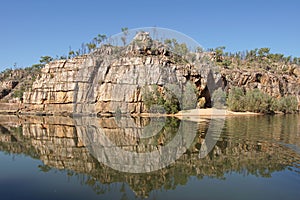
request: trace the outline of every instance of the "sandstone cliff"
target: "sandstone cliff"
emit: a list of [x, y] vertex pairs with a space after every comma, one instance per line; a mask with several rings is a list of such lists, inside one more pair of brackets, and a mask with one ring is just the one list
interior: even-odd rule
[[274, 97], [279, 98], [288, 95], [290, 95], [298, 97], [298, 101], [300, 104], [300, 80], [298, 76], [291, 75], [287, 74], [280, 74], [263, 70], [240, 70], [236, 69], [232, 70], [227, 69], [223, 69], [222, 72], [225, 78], [226, 84], [230, 87], [234, 86], [243, 87], [247, 90], [249, 90], [257, 88], [263, 92], [268, 94]]
[[[205, 99], [205, 106], [210, 108], [212, 93], [217, 87], [221, 87], [227, 91], [234, 86], [243, 87], [245, 91], [257, 88], [270, 95], [277, 98], [289, 95], [297, 96], [300, 106], [300, 91], [299, 66], [294, 67], [293, 73], [284, 73], [258, 68], [241, 68], [237, 67], [229, 69], [217, 66], [208, 53], [194, 53], [191, 62], [187, 57], [176, 55], [164, 45], [152, 39], [145, 33], [141, 33], [128, 45], [123, 47], [104, 45], [90, 54], [66, 60], [57, 60], [51, 62], [42, 68], [34, 82], [23, 86], [20, 98], [24, 104], [14, 111], [18, 112], [26, 112], [50, 114], [92, 114], [104, 115], [118, 113], [139, 113], [150, 112], [146, 104], [146, 92], [155, 90], [149, 86], [155, 85], [165, 104], [177, 104], [175, 110], [196, 107], [197, 103]], [[14, 88], [19, 88], [23, 81], [19, 78], [9, 79], [1, 78], [0, 83], [0, 98], [2, 102], [12, 101], [13, 97], [19, 97], [13, 94]], [[187, 83], [190, 83], [195, 92], [189, 100], [193, 102], [188, 107], [182, 106], [184, 97], [176, 94], [180, 102], [168, 102], [167, 95], [170, 85], [178, 85], [177, 90], [185, 92]]]
[[[104, 46], [87, 56], [79, 57], [73, 59], [53, 61], [44, 67], [41, 72], [40, 78], [33, 83], [32, 88], [24, 93], [24, 104], [27, 108], [26, 111], [53, 113], [100, 114], [112, 114], [117, 112], [124, 113], [139, 113], [148, 112], [144, 102], [146, 89], [153, 90], [150, 86], [156, 85], [160, 93], [165, 94], [168, 85], [173, 85], [178, 86], [179, 90], [184, 90], [185, 85], [189, 82], [197, 89], [196, 98], [205, 97], [209, 103], [210, 97], [207, 91], [207, 83], [210, 66], [206, 62], [199, 65], [192, 65], [179, 56], [174, 54], [161, 44], [153, 42], [147, 35], [138, 37], [126, 47], [115, 47], [108, 45]], [[222, 78], [219, 72], [212, 74], [213, 79], [220, 83]], [[199, 55], [198, 60], [202, 55]]]

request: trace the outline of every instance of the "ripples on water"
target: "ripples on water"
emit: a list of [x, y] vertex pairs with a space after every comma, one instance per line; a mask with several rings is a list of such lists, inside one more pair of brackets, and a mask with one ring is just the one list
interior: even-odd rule
[[[81, 123], [71, 118], [58, 117], [0, 116], [0, 187], [1, 199], [97, 199], [101, 198], [118, 199], [146, 198], [153, 199], [197, 199], [201, 198], [212, 199], [254, 199], [298, 199], [300, 192], [300, 115], [278, 115], [270, 116], [232, 117], [226, 119], [222, 132], [214, 148], [205, 158], [199, 159], [199, 152], [206, 137], [208, 127], [212, 120], [206, 119], [198, 123], [190, 121], [183, 131], [195, 131], [195, 137], [189, 149], [174, 163], [162, 169], [148, 173], [127, 173], [117, 171], [99, 162], [88, 146], [99, 134], [94, 131], [96, 127], [87, 126], [94, 119], [97, 126], [113, 144], [127, 151], [136, 152], [150, 152], [158, 150], [170, 142], [176, 135], [180, 126], [180, 120], [173, 118], [156, 119], [140, 118], [102, 118], [81, 120]], [[146, 126], [154, 122], [152, 126]]]

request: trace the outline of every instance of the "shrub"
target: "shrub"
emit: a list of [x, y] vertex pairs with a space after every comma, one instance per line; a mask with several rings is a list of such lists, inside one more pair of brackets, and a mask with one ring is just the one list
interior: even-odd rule
[[227, 103], [230, 110], [235, 111], [248, 111], [260, 113], [272, 113], [275, 111], [280, 111], [286, 113], [292, 113], [297, 111], [298, 106], [298, 102], [296, 97], [294, 96], [286, 96], [279, 99], [274, 98], [269, 95], [264, 93], [257, 89], [252, 90], [248, 91], [244, 94], [242, 89], [240, 88], [235, 87], [230, 90], [230, 91], [228, 95]]
[[298, 106], [298, 102], [296, 97], [294, 96], [286, 96], [284, 97], [283, 97], [279, 99], [277, 104], [278, 104], [277, 110], [280, 111], [284, 112], [285, 113], [292, 113], [297, 111]]
[[154, 85], [149, 88], [145, 88], [143, 92], [143, 100], [145, 105], [149, 112], [154, 113], [163, 113], [163, 111], [164, 111], [169, 114], [173, 114], [178, 112], [179, 110], [179, 102], [175, 95], [171, 93], [171, 92], [164, 88], [163, 91], [160, 91], [161, 88], [158, 88], [158, 86]]
[[271, 107], [272, 99], [269, 95], [264, 93], [257, 89], [255, 89], [247, 92], [244, 98], [244, 103], [245, 101], [244, 107], [245, 105], [244, 110], [254, 112], [263, 113], [267, 113], [271, 111]]
[[180, 110], [179, 102], [175, 95], [176, 94], [174, 94], [170, 91], [166, 89], [164, 89], [165, 96], [163, 97], [164, 103], [163, 101], [163, 106], [167, 113], [175, 114], [176, 113]]
[[149, 90], [153, 88], [150, 88], [146, 87], [145, 89], [144, 87], [143, 96], [143, 101], [147, 109], [150, 109], [151, 106], [154, 105], [156, 100], [155, 99], [155, 95], [153, 90]]
[[25, 89], [23, 88], [20, 89], [15, 91], [14, 90], [13, 97], [18, 98], [22, 101], [23, 101], [23, 95], [25, 91]]
[[214, 91], [212, 95], [212, 99], [213, 107], [220, 109], [224, 108], [224, 106], [226, 102], [226, 95], [225, 91], [224, 91], [220, 88], [218, 88], [218, 89]]
[[232, 61], [226, 59], [222, 61], [222, 65], [225, 67], [229, 67], [232, 63]]
[[177, 113], [179, 111], [179, 107], [177, 101], [174, 99], [167, 99], [164, 104], [163, 106], [166, 111], [166, 113], [173, 114]]
[[280, 108], [280, 104], [279, 99], [275, 98], [273, 98], [272, 97], [271, 102], [270, 110], [274, 112], [277, 111], [281, 110], [278, 108]]
[[196, 95], [198, 92], [195, 84], [190, 82], [187, 82], [186, 86], [185, 84], [184, 92], [182, 96], [182, 108], [183, 110], [194, 109], [197, 107], [197, 95]]
[[233, 111], [245, 111], [244, 108], [244, 93], [242, 89], [237, 87], [233, 87], [229, 92], [227, 102], [228, 108]]

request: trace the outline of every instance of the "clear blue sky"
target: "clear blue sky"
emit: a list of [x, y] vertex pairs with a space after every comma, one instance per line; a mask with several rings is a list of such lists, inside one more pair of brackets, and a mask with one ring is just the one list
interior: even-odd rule
[[0, 2], [0, 71], [17, 63], [17, 67], [26, 67], [39, 62], [40, 56], [45, 55], [53, 56], [67, 54], [70, 46], [75, 50], [79, 48], [82, 42], [88, 42], [99, 33], [109, 36], [120, 32], [121, 27], [133, 28], [155, 26], [177, 30], [193, 38], [206, 48], [212, 48], [225, 45], [227, 51], [238, 51], [263, 47], [270, 47], [272, 52], [300, 57], [300, 1], [284, 0], [253, 0], [249, 1], [237, 0], [222, 0], [206, 1], [196, 0], [192, 1], [186, 0], [181, 1], [175, 0], [132, 0], [116, 1], [84, 0], [78, 1], [72, 0], [4, 0]]

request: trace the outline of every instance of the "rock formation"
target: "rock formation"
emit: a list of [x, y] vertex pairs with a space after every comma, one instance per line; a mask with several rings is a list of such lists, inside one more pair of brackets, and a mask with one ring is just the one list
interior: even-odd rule
[[[210, 67], [207, 63], [200, 65], [192, 65], [188, 63], [181, 57], [171, 52], [163, 45], [151, 39], [147, 33], [139, 33], [127, 47], [117, 47], [106, 45], [87, 56], [66, 60], [53, 61], [42, 69], [40, 78], [34, 83], [30, 91], [24, 92], [24, 103], [27, 107], [27, 111], [50, 113], [68, 113], [99, 114], [112, 114], [119, 110], [122, 113], [140, 113], [147, 112], [144, 102], [144, 89], [152, 85], [157, 85], [163, 94], [167, 85], [176, 85], [181, 90], [189, 82], [195, 86], [198, 90], [197, 97], [206, 96], [209, 103], [209, 95], [205, 95], [208, 74]], [[218, 81], [221, 77], [219, 73], [213, 75]]]
[[[18, 99], [23, 101], [23, 105], [13, 110], [17, 112], [51, 114], [84, 114], [103, 115], [121, 113], [133, 114], [149, 112], [150, 107], [146, 105], [146, 92], [155, 90], [151, 87], [155, 85], [157, 90], [165, 101], [167, 101], [168, 91], [174, 94], [179, 99], [176, 106], [185, 109], [182, 105], [184, 92], [188, 82], [193, 86], [195, 97], [189, 99], [197, 102], [191, 104], [190, 108], [196, 107], [197, 103], [206, 107], [210, 107], [212, 93], [218, 86], [228, 90], [234, 86], [243, 87], [245, 91], [257, 88], [266, 93], [277, 98], [288, 95], [297, 96], [300, 107], [300, 91], [299, 66], [294, 67], [289, 73], [279, 73], [262, 69], [237, 68], [231, 69], [216, 66], [211, 53], [194, 53], [189, 61], [189, 56], [181, 56], [173, 52], [166, 45], [151, 39], [148, 33], [140, 31], [128, 45], [123, 47], [104, 45], [90, 54], [66, 60], [59, 60], [53, 61], [46, 65], [32, 81], [25, 87], [20, 87], [22, 79], [18, 78], [10, 79], [0, 78], [0, 98], [2, 102], [14, 102], [12, 92], [19, 88], [21, 94], [25, 94]], [[176, 89], [170, 89], [170, 85], [177, 85]], [[169, 106], [174, 102], [166, 102]], [[5, 109], [9, 106], [4, 105]]]
[[74, 94], [76, 83], [76, 78], [80, 69], [85, 66], [82, 65], [86, 59], [85, 55], [84, 57], [77, 57], [73, 59], [67, 60], [60, 60], [52, 62], [44, 67], [41, 71], [39, 79], [35, 81], [30, 89], [24, 93], [24, 103], [27, 107], [27, 111], [50, 113], [72, 113], [73, 111]]
[[274, 97], [279, 98], [288, 95], [296, 96], [300, 98], [300, 78], [295, 76], [286, 74], [277, 74], [273, 72], [268, 72], [260, 70], [261, 71], [255, 70], [234, 70], [224, 69], [222, 72], [224, 76], [228, 86], [229, 87], [235, 86], [242, 87], [246, 90], [251, 90], [257, 88], [262, 91]]

